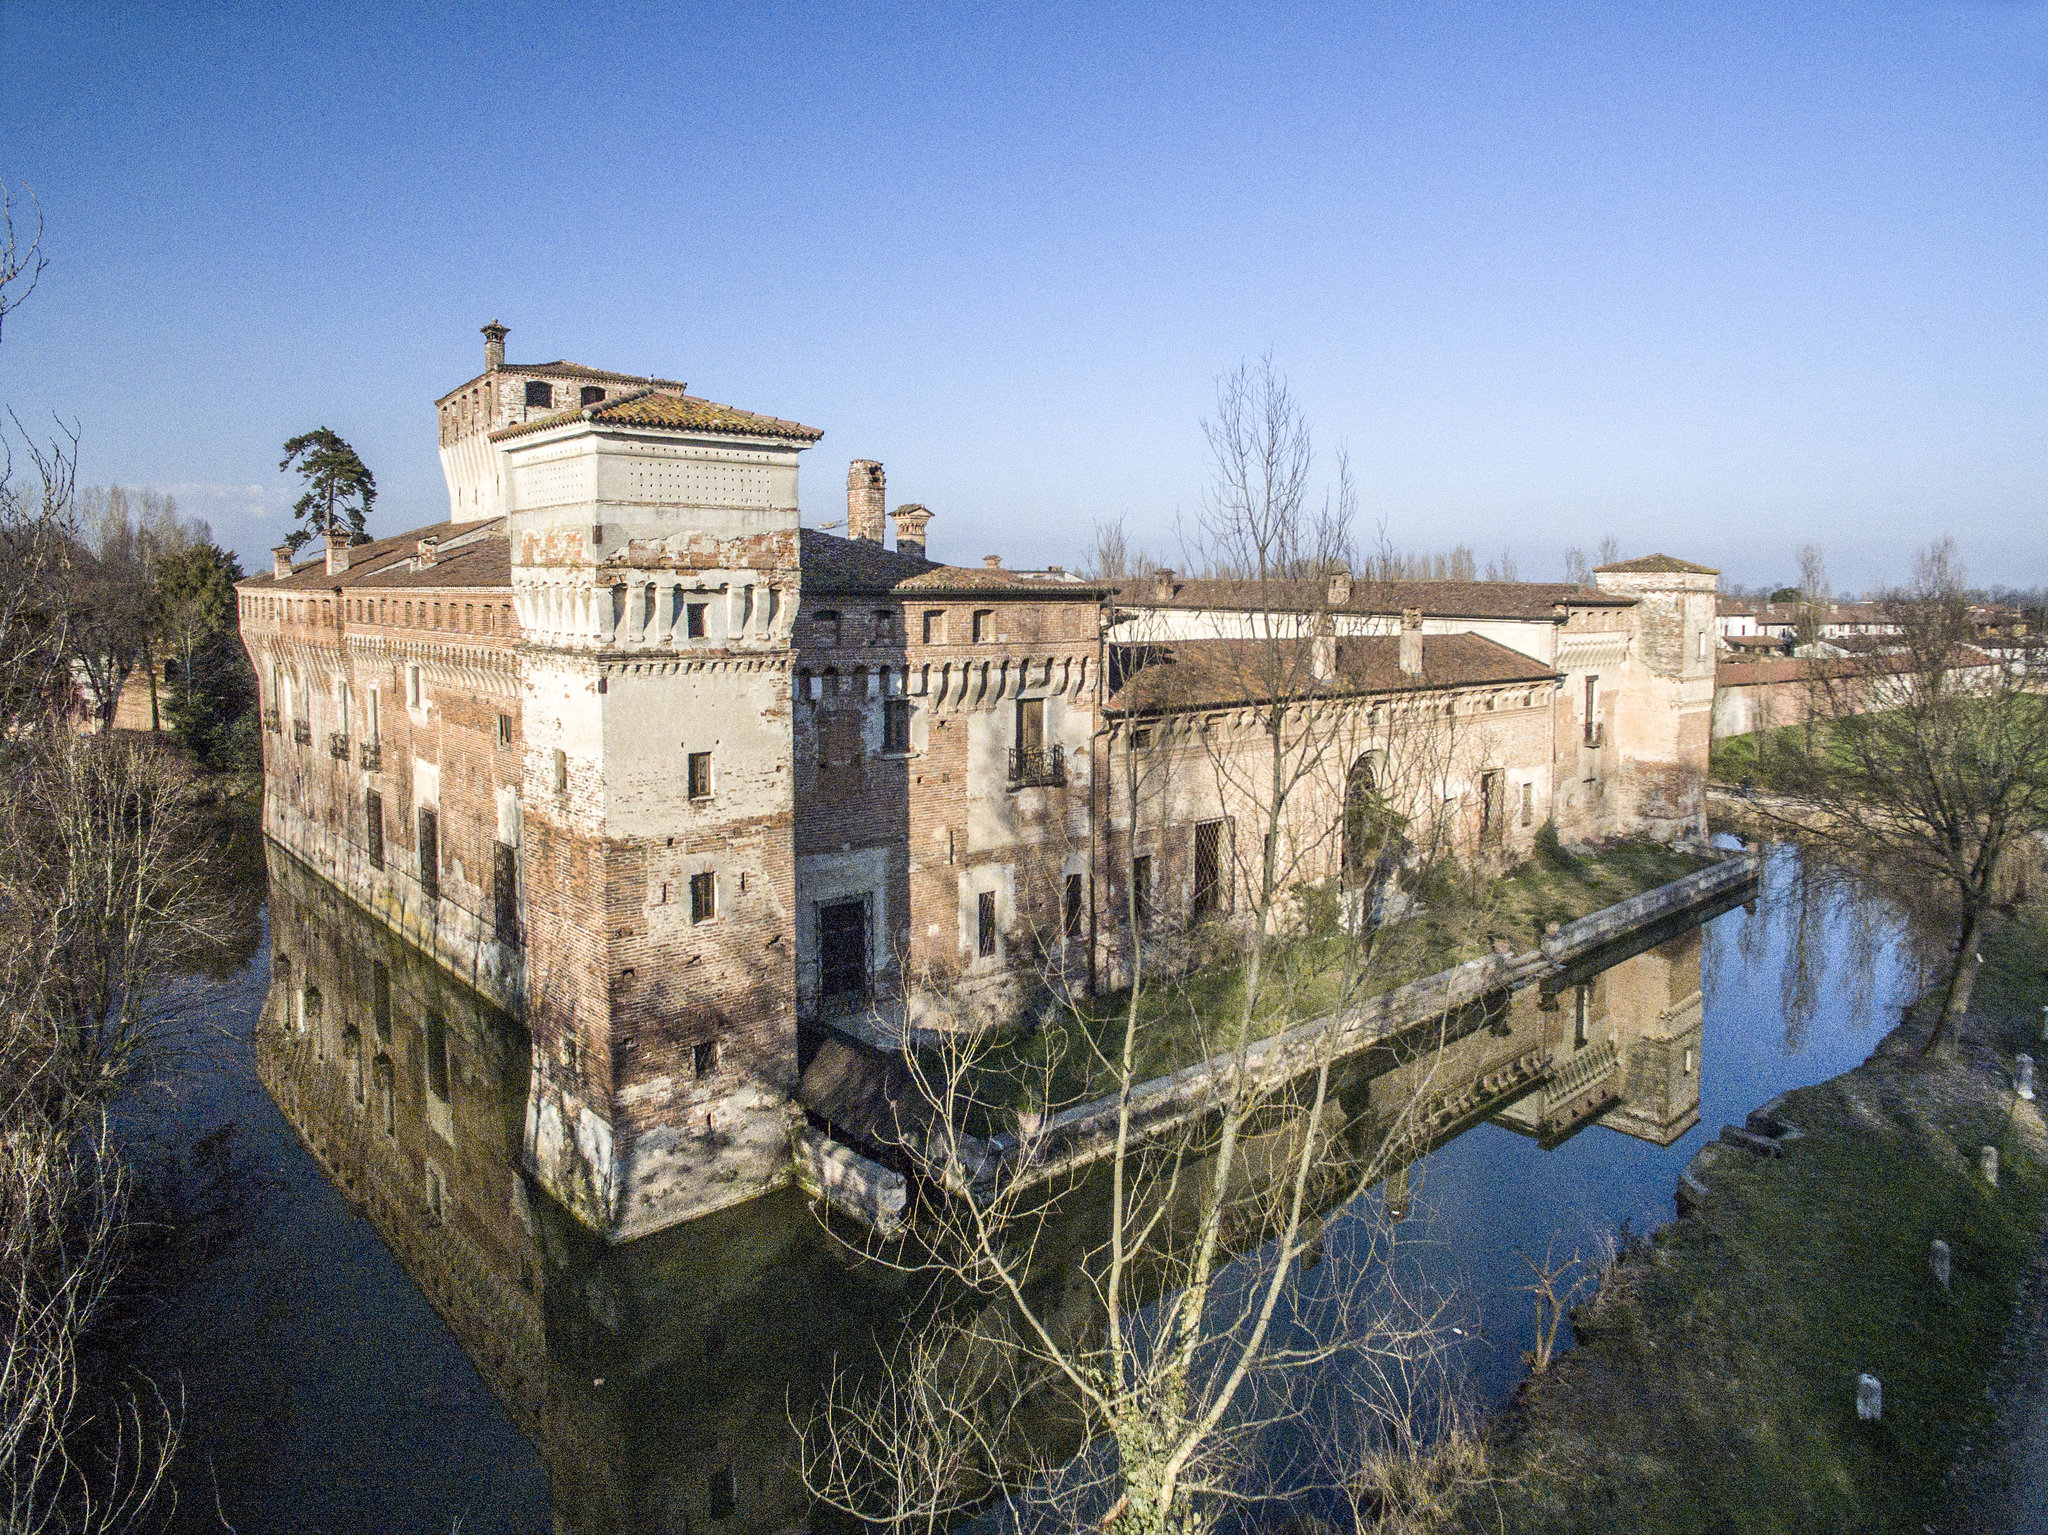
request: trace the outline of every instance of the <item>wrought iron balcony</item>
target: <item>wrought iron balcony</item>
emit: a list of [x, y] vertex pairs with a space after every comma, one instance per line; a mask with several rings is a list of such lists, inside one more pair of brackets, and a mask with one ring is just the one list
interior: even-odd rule
[[1010, 755], [1009, 783], [1012, 788], [1031, 786], [1057, 786], [1066, 783], [1066, 777], [1063, 747], [1057, 746], [1041, 750], [1013, 746]]
[[274, 708], [262, 710], [262, 723], [265, 730], [274, 733], [281, 733], [281, 718], [278, 710]]
[[359, 743], [358, 748], [360, 765], [366, 772], [381, 772], [381, 746], [379, 742], [366, 740]]
[[292, 726], [292, 733], [294, 741], [301, 745], [309, 744], [311, 737], [310, 723], [303, 719], [294, 719]]
[[328, 745], [331, 756], [336, 759], [345, 762], [350, 754], [350, 742], [347, 733], [331, 732], [328, 739]]

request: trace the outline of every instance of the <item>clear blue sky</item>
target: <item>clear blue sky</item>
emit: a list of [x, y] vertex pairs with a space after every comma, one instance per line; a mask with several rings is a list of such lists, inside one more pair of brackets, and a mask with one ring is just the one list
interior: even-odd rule
[[249, 560], [277, 538], [291, 494], [275, 466], [286, 435], [326, 423], [354, 442], [378, 476], [383, 532], [443, 515], [431, 399], [479, 370], [484, 320], [511, 325], [511, 354], [682, 377], [709, 397], [822, 427], [803, 474], [806, 520], [838, 517], [847, 459], [883, 459], [892, 500], [928, 503], [940, 558], [1076, 561], [1096, 519], [1121, 513], [1158, 550], [1203, 486], [1200, 426], [1218, 372], [1270, 348], [1330, 446], [1348, 445], [1368, 508], [1405, 548], [1511, 547], [1526, 576], [1554, 577], [1563, 546], [1603, 536], [1708, 562], [1743, 582], [1792, 577], [1797, 543], [1822, 542], [1842, 587], [1904, 575], [1912, 545], [1951, 530], [1979, 581], [2048, 582], [2048, 8], [2033, 4], [1482, 3], [1012, 6], [133, 4], [0, 2], [0, 177], [34, 188], [48, 220], [49, 275], [0, 344], [0, 401], [79, 422], [85, 479], [171, 487]]

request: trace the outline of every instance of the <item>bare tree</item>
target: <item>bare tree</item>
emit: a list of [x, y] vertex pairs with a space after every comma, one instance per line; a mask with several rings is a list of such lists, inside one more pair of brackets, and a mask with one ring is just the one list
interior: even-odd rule
[[1591, 567], [1583, 550], [1577, 546], [1571, 546], [1565, 552], [1563, 558], [1563, 578], [1567, 583], [1582, 586], [1591, 584]]
[[1798, 556], [1800, 570], [1799, 597], [1795, 620], [1795, 640], [1800, 647], [1811, 647], [1821, 639], [1832, 607], [1830, 588], [1823, 551], [1816, 545], [1808, 543], [1800, 546]]
[[1938, 900], [1953, 924], [1954, 944], [1941, 985], [1941, 1004], [1925, 1049], [1932, 1057], [1953, 1058], [1973, 989], [1984, 921], [2006, 893], [2016, 847], [2048, 826], [2048, 726], [2043, 699], [2018, 657], [1975, 649], [1963, 574], [1950, 538], [1922, 550], [1911, 587], [1882, 597], [1880, 605], [1895, 631], [1884, 654], [1809, 662], [1806, 730], [1783, 730], [1765, 739], [1761, 770], [1802, 802], [1772, 815], [1819, 850], [1845, 860], [1917, 905]]

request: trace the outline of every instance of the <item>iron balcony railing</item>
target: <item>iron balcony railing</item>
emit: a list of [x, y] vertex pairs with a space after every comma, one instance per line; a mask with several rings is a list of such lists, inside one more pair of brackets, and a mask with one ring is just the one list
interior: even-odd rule
[[364, 770], [375, 773], [381, 771], [381, 747], [379, 742], [366, 740], [359, 743], [358, 748], [360, 765]]
[[294, 719], [292, 729], [293, 738], [296, 743], [303, 745], [309, 744], [311, 739], [310, 723], [303, 719]]
[[1063, 748], [1057, 745], [1047, 749], [1016, 747], [1011, 748], [1009, 780], [1012, 787], [1064, 785], [1066, 778]]
[[273, 733], [281, 733], [281, 716], [276, 708], [262, 710], [262, 721], [264, 729]]
[[345, 762], [350, 754], [350, 742], [347, 734], [340, 732], [331, 732], [328, 739], [330, 755], [335, 759]]

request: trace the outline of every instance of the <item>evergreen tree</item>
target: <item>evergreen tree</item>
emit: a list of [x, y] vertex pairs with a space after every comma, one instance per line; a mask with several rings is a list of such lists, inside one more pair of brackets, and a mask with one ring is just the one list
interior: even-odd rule
[[366, 519], [377, 493], [373, 477], [354, 449], [336, 433], [324, 426], [288, 439], [280, 470], [300, 473], [308, 487], [292, 510], [301, 524], [283, 540], [295, 554], [317, 535], [332, 541], [339, 535], [346, 544], [367, 542]]
[[167, 717], [172, 733], [211, 767], [228, 766], [238, 722], [252, 710], [255, 696], [253, 672], [237, 635], [235, 584], [243, 575], [235, 556], [209, 542], [199, 542], [158, 561], [152, 607], [153, 629], [162, 653], [175, 665]]

